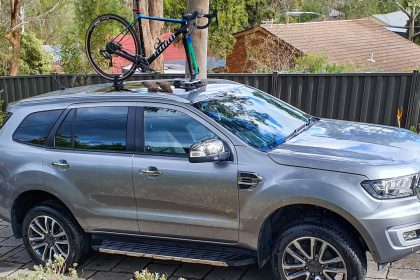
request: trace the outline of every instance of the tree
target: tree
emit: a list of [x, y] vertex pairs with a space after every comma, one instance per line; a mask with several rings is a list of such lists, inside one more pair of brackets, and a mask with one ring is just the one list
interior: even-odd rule
[[407, 15], [409, 19], [408, 22], [408, 39], [412, 41], [414, 41], [414, 39], [420, 35], [420, 31], [416, 33], [415, 27], [417, 18], [420, 14], [420, 0], [392, 0], [398, 7], [399, 9]]
[[3, 58], [7, 59], [9, 64], [8, 71], [11, 76], [17, 75], [19, 71], [19, 58], [21, 51], [21, 43], [22, 35], [25, 25], [41, 19], [55, 10], [66, 0], [54, 1], [52, 6], [49, 6], [46, 10], [39, 14], [33, 15], [30, 17], [25, 18], [24, 16], [23, 9], [25, 4], [30, 4], [30, 0], [9, 0], [11, 1], [0, 0], [0, 6], [2, 11], [6, 17], [1, 18], [0, 24], [3, 37], [8, 41], [11, 46], [11, 53], [8, 57], [3, 55]]
[[51, 54], [45, 52], [42, 48], [41, 41], [36, 38], [34, 33], [30, 32], [26, 32], [22, 34], [21, 41], [21, 50], [19, 58], [19, 74], [27, 74], [31, 75], [51, 73], [52, 69], [53, 58]]
[[[207, 77], [207, 68], [208, 46], [208, 29], [197, 30], [198, 29], [192, 34], [192, 38], [198, 66], [200, 71], [196, 78], [204, 79], [208, 78]], [[209, 0], [188, 0], [187, 7], [189, 12], [193, 12], [196, 11], [202, 14], [207, 14], [209, 11]], [[199, 19], [197, 22], [198, 25], [204, 25], [207, 23], [207, 19], [205, 18], [203, 19]], [[189, 77], [192, 75], [186, 71], [186, 76]]]
[[247, 13], [248, 21], [246, 28], [251, 28], [259, 26], [263, 20], [268, 20], [273, 19], [275, 15], [275, 11], [274, 6], [270, 2], [272, 1], [262, 0], [249, 0], [245, 2], [245, 8]]

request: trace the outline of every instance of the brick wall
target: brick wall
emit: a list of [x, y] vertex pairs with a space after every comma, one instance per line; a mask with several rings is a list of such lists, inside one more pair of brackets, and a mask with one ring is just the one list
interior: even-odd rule
[[242, 73], [265, 72], [278, 71], [287, 70], [293, 63], [295, 57], [302, 54], [301, 52], [276, 37], [272, 37], [258, 30], [248, 34], [236, 36], [236, 43], [231, 54], [228, 55], [226, 65], [229, 73]]

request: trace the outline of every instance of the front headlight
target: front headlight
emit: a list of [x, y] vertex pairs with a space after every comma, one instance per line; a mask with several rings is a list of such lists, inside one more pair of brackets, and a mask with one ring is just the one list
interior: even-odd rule
[[419, 174], [413, 175], [402, 177], [390, 179], [376, 180], [369, 181], [365, 181], [361, 183], [364, 188], [374, 197], [378, 199], [392, 199], [408, 197], [416, 195], [415, 189], [419, 182]]

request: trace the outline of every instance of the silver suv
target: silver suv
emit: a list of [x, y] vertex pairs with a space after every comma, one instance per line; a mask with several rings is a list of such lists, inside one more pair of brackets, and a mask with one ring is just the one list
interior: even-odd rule
[[15, 237], [22, 238], [29, 253], [37, 263], [44, 263], [61, 254], [68, 264], [82, 263], [91, 248], [100, 252], [226, 266], [257, 264], [261, 267], [270, 262], [276, 279], [365, 279], [367, 250], [380, 266], [402, 258], [420, 249], [420, 204], [419, 199], [420, 137], [406, 130], [389, 127], [315, 118], [254, 88], [222, 80], [210, 80], [206, 87], [188, 91], [173, 86], [173, 81], [141, 82], [126, 83], [125, 90], [115, 91], [109, 84], [71, 89], [24, 100], [10, 106], [0, 132], [0, 217], [11, 222]]

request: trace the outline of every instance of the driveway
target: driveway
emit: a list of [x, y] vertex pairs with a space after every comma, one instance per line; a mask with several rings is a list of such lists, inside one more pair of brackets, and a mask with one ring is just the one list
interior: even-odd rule
[[[138, 258], [92, 253], [83, 267], [79, 268], [79, 275], [84, 279], [111, 280], [119, 280], [130, 279], [134, 272], [147, 268], [151, 272], [165, 273], [170, 280], [182, 277], [187, 279], [220, 280], [259, 280], [272, 279], [272, 275], [270, 269], [259, 269], [253, 266], [236, 268], [224, 268], [193, 264], [185, 264], [177, 262], [160, 261], [142, 258]], [[32, 269], [34, 265], [25, 250], [21, 240], [16, 240], [13, 236], [10, 224], [0, 220], [0, 279], [6, 276], [15, 275], [25, 269]], [[405, 259], [387, 266], [383, 271], [378, 272], [375, 264], [369, 260], [368, 276], [367, 280], [378, 279], [411, 280], [420, 280], [420, 252]]]

